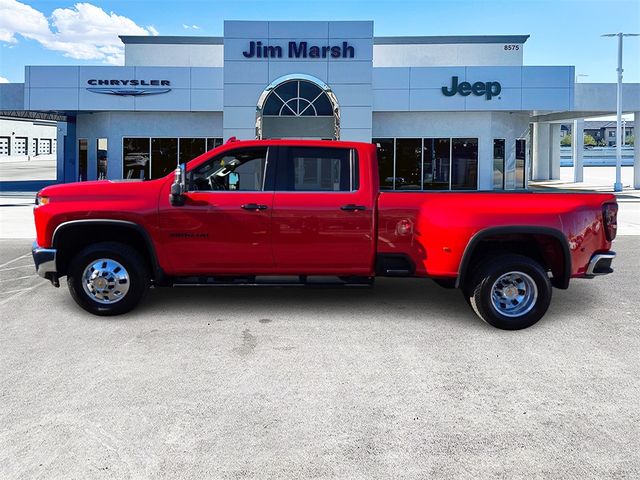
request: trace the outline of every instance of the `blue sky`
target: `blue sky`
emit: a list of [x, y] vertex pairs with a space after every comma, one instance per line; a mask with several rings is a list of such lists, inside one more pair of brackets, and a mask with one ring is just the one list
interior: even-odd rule
[[[142, 0], [134, 1], [88, 1], [83, 3], [63, 0], [30, 1], [0, 0], [0, 76], [13, 82], [24, 81], [24, 65], [74, 65], [116, 63], [123, 61], [116, 33], [129, 33], [171, 35], [222, 35], [224, 20], [374, 20], [375, 36], [420, 35], [531, 34], [524, 48], [524, 64], [529, 65], [575, 65], [581, 82], [616, 82], [616, 39], [600, 38], [601, 33], [622, 31], [640, 33], [640, 0], [579, 0], [495, 1], [491, 0], [405, 1], [335, 1], [317, 0], [279, 1], [179, 1]], [[625, 40], [625, 82], [640, 82], [640, 37]]]

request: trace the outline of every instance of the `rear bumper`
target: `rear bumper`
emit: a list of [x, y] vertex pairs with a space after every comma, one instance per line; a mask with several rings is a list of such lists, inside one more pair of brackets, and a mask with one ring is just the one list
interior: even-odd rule
[[32, 254], [36, 270], [39, 276], [52, 281], [52, 282], [57, 281], [56, 258], [56, 249], [49, 249], [40, 247], [35, 241], [32, 246]]
[[610, 251], [605, 253], [597, 253], [592, 256], [585, 273], [585, 277], [591, 278], [596, 276], [605, 275], [613, 272], [613, 269], [611, 268], [611, 264], [616, 255], [615, 252]]

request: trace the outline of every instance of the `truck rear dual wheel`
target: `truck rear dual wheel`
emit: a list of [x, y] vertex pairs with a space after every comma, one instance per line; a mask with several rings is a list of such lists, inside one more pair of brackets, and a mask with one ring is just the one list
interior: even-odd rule
[[525, 256], [512, 254], [491, 257], [482, 261], [474, 271], [470, 282], [464, 292], [471, 306], [478, 316], [486, 322], [494, 327], [506, 330], [517, 330], [526, 328], [534, 324], [544, 316], [550, 304], [552, 293], [552, 287], [547, 273], [537, 261]]
[[139, 252], [127, 245], [115, 242], [103, 242], [88, 246], [72, 259], [68, 269], [67, 282], [72, 298], [84, 309], [92, 314], [106, 316], [123, 314], [133, 309], [140, 301], [148, 289], [150, 281], [148, 269]]

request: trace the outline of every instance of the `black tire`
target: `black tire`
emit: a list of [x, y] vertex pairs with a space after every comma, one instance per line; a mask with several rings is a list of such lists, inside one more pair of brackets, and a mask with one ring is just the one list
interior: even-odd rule
[[[150, 282], [149, 269], [138, 251], [125, 244], [114, 242], [103, 242], [88, 246], [76, 255], [70, 263], [67, 275], [67, 281], [70, 293], [72, 297], [80, 307], [93, 314], [104, 316], [120, 315], [130, 311], [140, 302], [148, 289]], [[82, 274], [88, 266], [100, 259], [107, 259], [112, 260], [120, 264], [128, 275], [128, 282], [117, 282], [119, 283], [128, 284], [128, 288], [121, 298], [114, 299], [113, 303], [102, 303], [84, 289]]]
[[[475, 268], [470, 282], [465, 286], [464, 290], [470, 305], [479, 317], [489, 324], [497, 328], [505, 330], [518, 330], [530, 327], [541, 319], [548, 309], [552, 295], [552, 287], [546, 271], [539, 263], [529, 257], [513, 254], [488, 257]], [[500, 291], [514, 296], [499, 295]], [[494, 298], [494, 287], [497, 291]], [[522, 297], [522, 301], [517, 300]]]
[[456, 280], [455, 278], [449, 278], [442, 277], [438, 278], [432, 278], [433, 281], [439, 286], [446, 289], [453, 289], [455, 288]]

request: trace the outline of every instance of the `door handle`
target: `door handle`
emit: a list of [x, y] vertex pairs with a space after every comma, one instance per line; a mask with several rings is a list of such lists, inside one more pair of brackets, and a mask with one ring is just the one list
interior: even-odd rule
[[245, 204], [241, 205], [241, 208], [247, 210], [256, 210], [254, 211], [261, 210], [265, 210], [268, 208], [267, 205], [258, 204], [252, 203], [248, 203], [250, 204]]
[[366, 207], [362, 205], [349, 204], [339, 207], [344, 211], [362, 211], [366, 210]]

